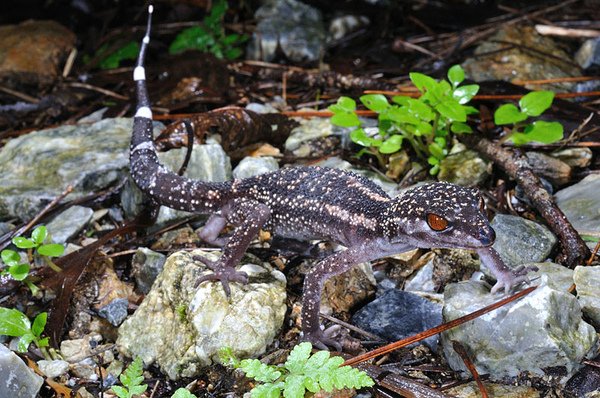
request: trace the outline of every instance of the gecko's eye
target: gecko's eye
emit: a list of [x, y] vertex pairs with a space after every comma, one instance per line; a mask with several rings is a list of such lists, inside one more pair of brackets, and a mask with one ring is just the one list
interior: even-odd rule
[[430, 228], [435, 231], [442, 231], [448, 228], [448, 220], [436, 214], [432, 213], [428, 213], [427, 216], [427, 222]]

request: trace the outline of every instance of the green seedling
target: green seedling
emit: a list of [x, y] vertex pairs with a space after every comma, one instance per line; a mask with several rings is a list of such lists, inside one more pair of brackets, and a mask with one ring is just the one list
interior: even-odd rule
[[[46, 226], [38, 226], [33, 231], [30, 238], [18, 236], [13, 238], [12, 242], [17, 248], [26, 250], [26, 255], [29, 260], [35, 255], [40, 257], [44, 263], [51, 267], [55, 271], [59, 272], [62, 270], [52, 261], [52, 257], [56, 257], [61, 256], [64, 252], [64, 248], [62, 244], [44, 243], [50, 238]], [[21, 261], [22, 256], [19, 252], [9, 249], [5, 249], [0, 253], [0, 257], [6, 268], [0, 272], [0, 275], [10, 275], [14, 280], [22, 281], [27, 284], [34, 294], [38, 289], [34, 284], [27, 280], [30, 269], [30, 263]]]
[[19, 352], [26, 352], [31, 342], [35, 343], [46, 359], [51, 359], [49, 354], [46, 349], [48, 345], [48, 338], [40, 338], [43, 332], [47, 321], [47, 313], [43, 312], [37, 315], [32, 324], [27, 316], [18, 310], [0, 307], [0, 335], [5, 335], [13, 337], [19, 337], [17, 348]]
[[188, 389], [182, 388], [177, 389], [175, 392], [172, 396], [172, 398], [196, 398], [198, 397], [187, 390]]
[[231, 60], [237, 58], [242, 55], [242, 51], [239, 46], [247, 40], [246, 36], [238, 34], [226, 34], [223, 25], [223, 18], [228, 8], [227, 0], [218, 0], [214, 2], [209, 15], [203, 21], [201, 25], [191, 27], [181, 31], [170, 45], [169, 50], [170, 54], [175, 54], [192, 49], [211, 53], [219, 58]]
[[131, 398], [134, 396], [139, 395], [145, 392], [148, 386], [145, 384], [140, 384], [144, 381], [143, 372], [143, 364], [141, 358], [137, 357], [125, 370], [119, 377], [120, 380], [123, 386], [115, 386], [111, 387], [112, 391], [120, 398]]
[[378, 114], [378, 128], [376, 134], [372, 135], [360, 127], [361, 123], [356, 114], [356, 102], [349, 97], [341, 97], [337, 103], [327, 108], [334, 113], [331, 120], [333, 124], [344, 127], [358, 127], [349, 134], [352, 141], [366, 148], [366, 152], [376, 155], [383, 167], [385, 162], [384, 156], [397, 152], [408, 142], [419, 158], [431, 164], [430, 173], [434, 175], [439, 173], [439, 162], [447, 156], [452, 134], [472, 133], [472, 128], [466, 123], [468, 115], [478, 112], [471, 106], [465, 105], [475, 96], [479, 89], [478, 85], [461, 85], [465, 78], [464, 71], [458, 64], [448, 70], [448, 80], [437, 81], [429, 76], [419, 73], [410, 73], [410, 79], [422, 94], [418, 99], [401, 96], [394, 96], [390, 104], [384, 95], [377, 94], [363, 95], [360, 100], [364, 106]]
[[494, 114], [494, 122], [498, 125], [514, 125], [504, 140], [509, 141], [518, 146], [532, 142], [546, 144], [550, 144], [559, 141], [563, 138], [563, 127], [560, 123], [538, 120], [531, 123], [525, 122], [531, 117], [538, 117], [551, 106], [554, 98], [554, 93], [549, 91], [539, 91], [529, 93], [521, 98], [518, 104], [519, 108], [513, 104], [504, 104], [497, 109]]
[[364, 372], [349, 366], [341, 366], [344, 361], [342, 357], [330, 357], [329, 351], [319, 351], [311, 355], [312, 345], [306, 341], [296, 346], [290, 353], [285, 363], [281, 366], [267, 365], [256, 359], [249, 359], [239, 360], [233, 356], [230, 349], [225, 348], [220, 351], [221, 361], [228, 366], [241, 369], [247, 377], [255, 380], [260, 383], [251, 390], [251, 398], [279, 398], [282, 394], [286, 398], [303, 398], [306, 392], [316, 393], [322, 390], [331, 393], [334, 389], [371, 387], [375, 382]]

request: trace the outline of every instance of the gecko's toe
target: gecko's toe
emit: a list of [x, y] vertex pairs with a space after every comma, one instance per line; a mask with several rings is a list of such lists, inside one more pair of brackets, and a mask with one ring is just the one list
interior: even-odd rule
[[335, 325], [325, 330], [319, 330], [315, 332], [304, 333], [304, 334], [301, 340], [310, 342], [314, 347], [323, 350], [329, 350], [330, 347], [339, 352], [342, 351], [342, 345], [339, 341], [339, 338], [334, 338], [340, 328], [339, 326]]
[[210, 273], [200, 276], [196, 281], [195, 287], [198, 287], [202, 282], [209, 281], [220, 281], [223, 287], [223, 289], [227, 297], [231, 297], [231, 290], [229, 282], [236, 282], [242, 284], [248, 284], [248, 276], [245, 272], [239, 271], [229, 267], [225, 268], [219, 267], [217, 265], [216, 270], [212, 273]]

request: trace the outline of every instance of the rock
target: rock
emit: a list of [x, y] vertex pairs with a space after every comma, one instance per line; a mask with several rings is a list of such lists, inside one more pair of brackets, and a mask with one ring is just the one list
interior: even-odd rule
[[[194, 145], [190, 159], [184, 176], [189, 178], [212, 182], [223, 182], [231, 179], [231, 164], [229, 158], [220, 145], [216, 144], [206, 144], [202, 145]], [[140, 212], [143, 196], [140, 191], [130, 178], [121, 195], [121, 202], [127, 217], [132, 218]], [[172, 171], [177, 172], [181, 166], [185, 158], [187, 148], [179, 148], [159, 153], [159, 161]], [[153, 228], [158, 230], [168, 222], [190, 216], [190, 213], [161, 206], [159, 212], [158, 216]]]
[[405, 282], [404, 289], [406, 291], [432, 292], [436, 292], [436, 286], [433, 280], [433, 276], [434, 267], [433, 258], [422, 267], [420, 268], [414, 276]]
[[369, 263], [362, 263], [353, 267], [346, 272], [332, 277], [325, 282], [323, 287], [321, 312], [328, 314], [332, 312], [348, 312], [374, 295], [376, 283], [372, 268]]
[[[540, 398], [540, 393], [532, 387], [508, 385], [487, 382], [483, 382], [490, 398]], [[475, 381], [454, 387], [445, 390], [444, 392], [453, 397], [460, 398], [477, 398], [481, 396], [481, 393]]]
[[71, 31], [54, 21], [41, 21], [29, 20], [16, 25], [8, 25], [0, 26], [0, 81], [12, 87], [25, 84], [46, 85], [53, 83], [62, 71], [62, 64], [71, 50], [75, 47], [76, 37]]
[[321, 14], [317, 9], [296, 0], [272, 0], [260, 7], [255, 13], [257, 24], [255, 30], [247, 48], [247, 55], [249, 59], [256, 59], [270, 62], [276, 58], [278, 49], [288, 59], [295, 62], [308, 62], [318, 60], [324, 48], [326, 34]]
[[91, 208], [80, 206], [72, 206], [62, 212], [52, 219], [46, 226], [52, 238], [52, 242], [57, 243], [65, 243], [77, 235], [91, 220], [94, 212]]
[[285, 150], [292, 152], [295, 156], [307, 157], [311, 155], [311, 154], [306, 143], [311, 140], [331, 135], [335, 128], [331, 123], [330, 118], [304, 118], [300, 119], [296, 119], [299, 123], [298, 127], [293, 128], [285, 143]]
[[410, 169], [411, 165], [410, 158], [408, 154], [405, 150], [401, 150], [397, 152], [390, 155], [388, 159], [388, 163], [387, 167], [386, 176], [392, 179], [397, 179], [404, 175]]
[[572, 148], [567, 148], [553, 152], [549, 155], [561, 160], [567, 164], [572, 167], [584, 168], [590, 166], [593, 155], [591, 149], [583, 147], [581, 148]]
[[567, 292], [573, 284], [573, 273], [574, 271], [562, 265], [550, 262], [544, 262], [542, 263], [528, 263], [523, 265], [527, 267], [534, 267], [538, 268], [538, 271], [528, 273], [528, 277], [532, 282], [537, 278], [541, 278], [542, 275], [546, 275], [548, 280], [548, 285], [557, 290]]
[[491, 224], [496, 233], [496, 240], [492, 247], [498, 252], [506, 264], [513, 267], [526, 263], [539, 262], [544, 261], [548, 256], [556, 243], [557, 239], [547, 227], [529, 220], [517, 216], [497, 214], [494, 218]]
[[479, 157], [478, 153], [472, 150], [463, 150], [463, 151], [452, 153], [442, 160], [440, 164], [440, 170], [438, 176], [438, 180], [447, 181], [456, 184], [470, 187], [479, 185], [489, 175], [490, 169], [490, 163]]
[[[579, 234], [600, 234], [600, 195], [597, 194], [600, 192], [600, 174], [591, 174], [576, 184], [561, 190], [555, 194], [555, 199], [556, 203]], [[592, 249], [595, 244], [590, 242], [588, 244]]]
[[89, 125], [65, 125], [60, 127], [33, 132], [10, 140], [0, 151], [0, 217], [15, 217], [23, 219], [31, 218], [57, 196], [61, 194], [68, 185], [72, 184], [75, 190], [67, 198], [75, 199], [105, 188], [120, 180], [128, 174], [129, 162], [128, 150], [132, 127], [132, 119], [117, 118], [108, 119]]
[[533, 171], [539, 176], [548, 180], [555, 186], [559, 186], [564, 185], [570, 182], [572, 177], [572, 168], [567, 164], [558, 158], [552, 157], [540, 152], [527, 152], [526, 155], [528, 162]]
[[[452, 348], [452, 341], [457, 341], [465, 346], [471, 359], [480, 374], [489, 374], [499, 381], [504, 377], [515, 377], [528, 372], [564, 383], [581, 365], [582, 359], [587, 355], [597, 342], [597, 336], [592, 326], [583, 321], [581, 310], [576, 298], [567, 292], [556, 290], [548, 285], [548, 277], [543, 275], [537, 289], [519, 300], [499, 308], [466, 324], [450, 330], [442, 335], [444, 353], [452, 369], [465, 372], [464, 363]], [[498, 301], [500, 297], [489, 293], [489, 286], [476, 280], [447, 285], [444, 294], [445, 302], [443, 313], [445, 323]]]
[[128, 302], [128, 298], [132, 292], [132, 288], [120, 279], [114, 270], [112, 262], [108, 262], [102, 269], [104, 271], [95, 283], [97, 292], [97, 300], [93, 302], [93, 307], [98, 313], [98, 315], [105, 319], [114, 326], [118, 326], [124, 321], [127, 316]]
[[[577, 76], [581, 76], [581, 72], [573, 67], [570, 61], [572, 57], [556, 44], [553, 39], [538, 34], [532, 26], [503, 25], [498, 32], [481, 43], [474, 51], [475, 56], [468, 59], [462, 64], [468, 77], [476, 81], [517, 79], [522, 80], [533, 80]], [[543, 85], [525, 86], [530, 90], [552, 90], [558, 92], [565, 92], [572, 89], [573, 83], [555, 83]], [[548, 54], [553, 57], [539, 57], [538, 53]], [[506, 43], [515, 43], [510, 46]]]
[[17, 355], [0, 343], [0, 397], [29, 398], [35, 398], [40, 390], [42, 386], [44, 379], [38, 375], [23, 362]]
[[60, 344], [60, 349], [63, 359], [70, 363], [76, 363], [86, 359], [92, 356], [92, 346], [96, 347], [103, 337], [99, 335], [91, 334], [79, 339], [63, 340]]
[[[595, 398], [599, 398], [598, 394], [600, 393], [600, 368], [590, 365], [584, 367], [567, 382], [564, 388], [564, 392], [565, 396], [576, 397]], [[597, 356], [592, 360], [596, 362], [600, 360], [600, 356]]]
[[63, 360], [39, 360], [37, 364], [41, 372], [47, 377], [53, 379], [62, 375], [66, 373], [69, 369], [69, 363]]
[[[442, 309], [441, 305], [433, 303], [415, 294], [391, 288], [382, 295], [356, 312], [352, 318], [352, 323], [365, 330], [390, 341], [400, 340], [441, 324], [442, 314]], [[425, 343], [434, 350], [437, 348], [438, 335], [425, 339]]]
[[242, 179], [266, 173], [275, 171], [279, 169], [279, 165], [276, 159], [272, 157], [247, 157], [242, 159], [233, 171], [233, 177], [237, 179]]
[[166, 256], [160, 253], [154, 251], [147, 248], [142, 247], [138, 248], [132, 259], [132, 275], [136, 282], [137, 289], [144, 294], [147, 294], [150, 290], [156, 278], [164, 268], [164, 264], [166, 260]]
[[580, 66], [584, 69], [586, 69], [594, 65], [600, 65], [600, 38], [593, 38], [585, 41], [576, 53], [575, 55], [575, 59]]
[[588, 316], [595, 325], [600, 326], [600, 266], [578, 266], [575, 268], [573, 277], [577, 290], [577, 297], [585, 315]]
[[151, 249], [154, 250], [169, 250], [175, 247], [196, 247], [202, 243], [197, 233], [189, 226], [186, 226], [181, 228], [165, 232], [152, 244]]
[[242, 261], [241, 270], [249, 274], [248, 285], [231, 284], [231, 299], [227, 298], [219, 282], [206, 282], [195, 287], [197, 278], [208, 270], [200, 262], [191, 260], [194, 254], [214, 260], [219, 257], [213, 252], [197, 250], [192, 252], [177, 252], [168, 258], [162, 271], [136, 312], [121, 325], [117, 342], [119, 349], [132, 357], [140, 356], [146, 365], [156, 363], [169, 378], [194, 377], [204, 367], [218, 360], [218, 350], [223, 347], [231, 347], [237, 357], [250, 357], [260, 355], [273, 340], [282, 324], [286, 310], [286, 281], [282, 273], [248, 256]]
[[369, 25], [370, 21], [368, 17], [364, 16], [350, 15], [344, 15], [333, 18], [330, 22], [328, 31], [331, 40], [339, 40], [351, 33]]

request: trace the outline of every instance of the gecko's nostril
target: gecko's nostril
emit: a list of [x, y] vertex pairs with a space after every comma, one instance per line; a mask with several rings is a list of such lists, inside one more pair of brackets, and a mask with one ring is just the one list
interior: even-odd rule
[[492, 228], [480, 228], [479, 231], [479, 240], [483, 245], [488, 246], [493, 244], [495, 240], [496, 237], [495, 232]]

